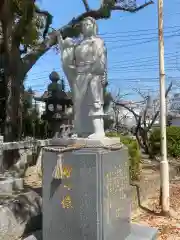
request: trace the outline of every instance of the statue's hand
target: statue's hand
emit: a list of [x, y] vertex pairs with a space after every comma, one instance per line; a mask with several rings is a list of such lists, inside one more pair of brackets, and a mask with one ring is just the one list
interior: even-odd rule
[[101, 103], [99, 102], [95, 102], [94, 105], [95, 109], [98, 110], [101, 108]]
[[108, 85], [108, 82], [106, 81], [104, 85], [105, 89]]
[[76, 68], [75, 65], [69, 65], [68, 67], [71, 69], [75, 69]]
[[105, 88], [108, 84], [107, 79], [107, 75], [105, 74], [102, 79], [102, 84]]

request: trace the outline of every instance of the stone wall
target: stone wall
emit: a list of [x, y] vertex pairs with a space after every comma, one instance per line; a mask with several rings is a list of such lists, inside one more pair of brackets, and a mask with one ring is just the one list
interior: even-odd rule
[[37, 156], [39, 152], [41, 147], [47, 146], [51, 144], [51, 139], [41, 140], [36, 140], [32, 139], [24, 141], [16, 142], [3, 142], [3, 140], [0, 135], [0, 174], [2, 171], [2, 166], [4, 154], [5, 151], [9, 151], [17, 149], [18, 151], [19, 149], [19, 155], [15, 161], [16, 162], [20, 160], [25, 163], [35, 164], [37, 159]]

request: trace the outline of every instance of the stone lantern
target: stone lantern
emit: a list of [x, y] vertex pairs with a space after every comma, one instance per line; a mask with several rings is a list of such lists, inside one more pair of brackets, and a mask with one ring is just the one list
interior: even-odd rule
[[[63, 88], [62, 79], [60, 84], [59, 82], [60, 78], [57, 72], [53, 71], [49, 76], [49, 78], [51, 82], [48, 86], [47, 91], [45, 91], [43, 95], [39, 98], [36, 97], [35, 100], [45, 102], [46, 106], [46, 109], [42, 116], [42, 119], [48, 121], [51, 127], [53, 133], [52, 133], [54, 137], [63, 137], [63, 136], [67, 135], [67, 131], [70, 129], [67, 127], [69, 124], [69, 115], [67, 110], [71, 108], [72, 106], [72, 101], [71, 99], [64, 90]], [[66, 127], [62, 129], [62, 125]]]

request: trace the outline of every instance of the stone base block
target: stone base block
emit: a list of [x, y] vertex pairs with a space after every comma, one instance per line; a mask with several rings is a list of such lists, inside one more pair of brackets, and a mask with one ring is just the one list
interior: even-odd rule
[[[131, 232], [130, 234], [125, 240], [155, 240], [157, 239], [157, 235], [158, 231], [156, 228], [152, 228], [150, 227], [144, 226], [137, 224], [131, 224]], [[42, 240], [42, 233], [41, 231], [37, 231], [28, 236], [22, 239], [25, 240]], [[119, 236], [119, 240], [124, 240], [120, 237]], [[108, 238], [107, 240], [109, 240]], [[113, 240], [112, 238], [111, 240]]]
[[13, 189], [13, 186], [14, 180], [12, 179], [1, 178], [0, 181], [0, 193], [12, 193]]
[[100, 148], [101, 147], [105, 146], [109, 146], [117, 144], [120, 146], [123, 145], [120, 142], [120, 138], [115, 137], [113, 138], [103, 137], [105, 138], [97, 139], [79, 138], [53, 138], [51, 141], [51, 145], [64, 146], [76, 144], [79, 145], [84, 145], [89, 148], [91, 147], [93, 148], [97, 146]]
[[[156, 228], [152, 228], [150, 227], [144, 226], [137, 224], [131, 224], [131, 232], [130, 234], [125, 240], [155, 240], [157, 239], [157, 235], [158, 231]], [[121, 239], [119, 240], [124, 240], [124, 239], [119, 238]]]
[[7, 193], [10, 194], [14, 191], [18, 191], [23, 189], [23, 179], [21, 178], [15, 178], [7, 177], [3, 178], [4, 177], [0, 178], [0, 193], [3, 194]]
[[100, 148], [84, 148], [84, 149], [63, 153], [61, 160], [61, 179], [53, 179], [53, 173], [57, 163], [58, 152], [44, 151], [43, 162], [43, 240], [60, 240], [58, 238], [72, 240], [119, 240], [120, 236], [124, 240], [130, 233], [130, 200], [128, 153], [125, 147], [115, 151], [111, 151]]
[[14, 178], [13, 188], [16, 190], [22, 190], [24, 186], [23, 178]]
[[21, 240], [42, 240], [42, 231], [37, 231], [24, 238]]

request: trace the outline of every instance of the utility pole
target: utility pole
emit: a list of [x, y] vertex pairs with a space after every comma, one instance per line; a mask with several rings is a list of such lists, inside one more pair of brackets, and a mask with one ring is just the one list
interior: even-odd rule
[[161, 157], [160, 168], [161, 188], [161, 195], [162, 213], [165, 214], [169, 214], [169, 166], [167, 158], [167, 149], [166, 128], [166, 107], [165, 86], [165, 78], [164, 57], [164, 47], [163, 26], [163, 0], [158, 0], [158, 27], [159, 47], [159, 71], [160, 91], [160, 117], [161, 137]]

